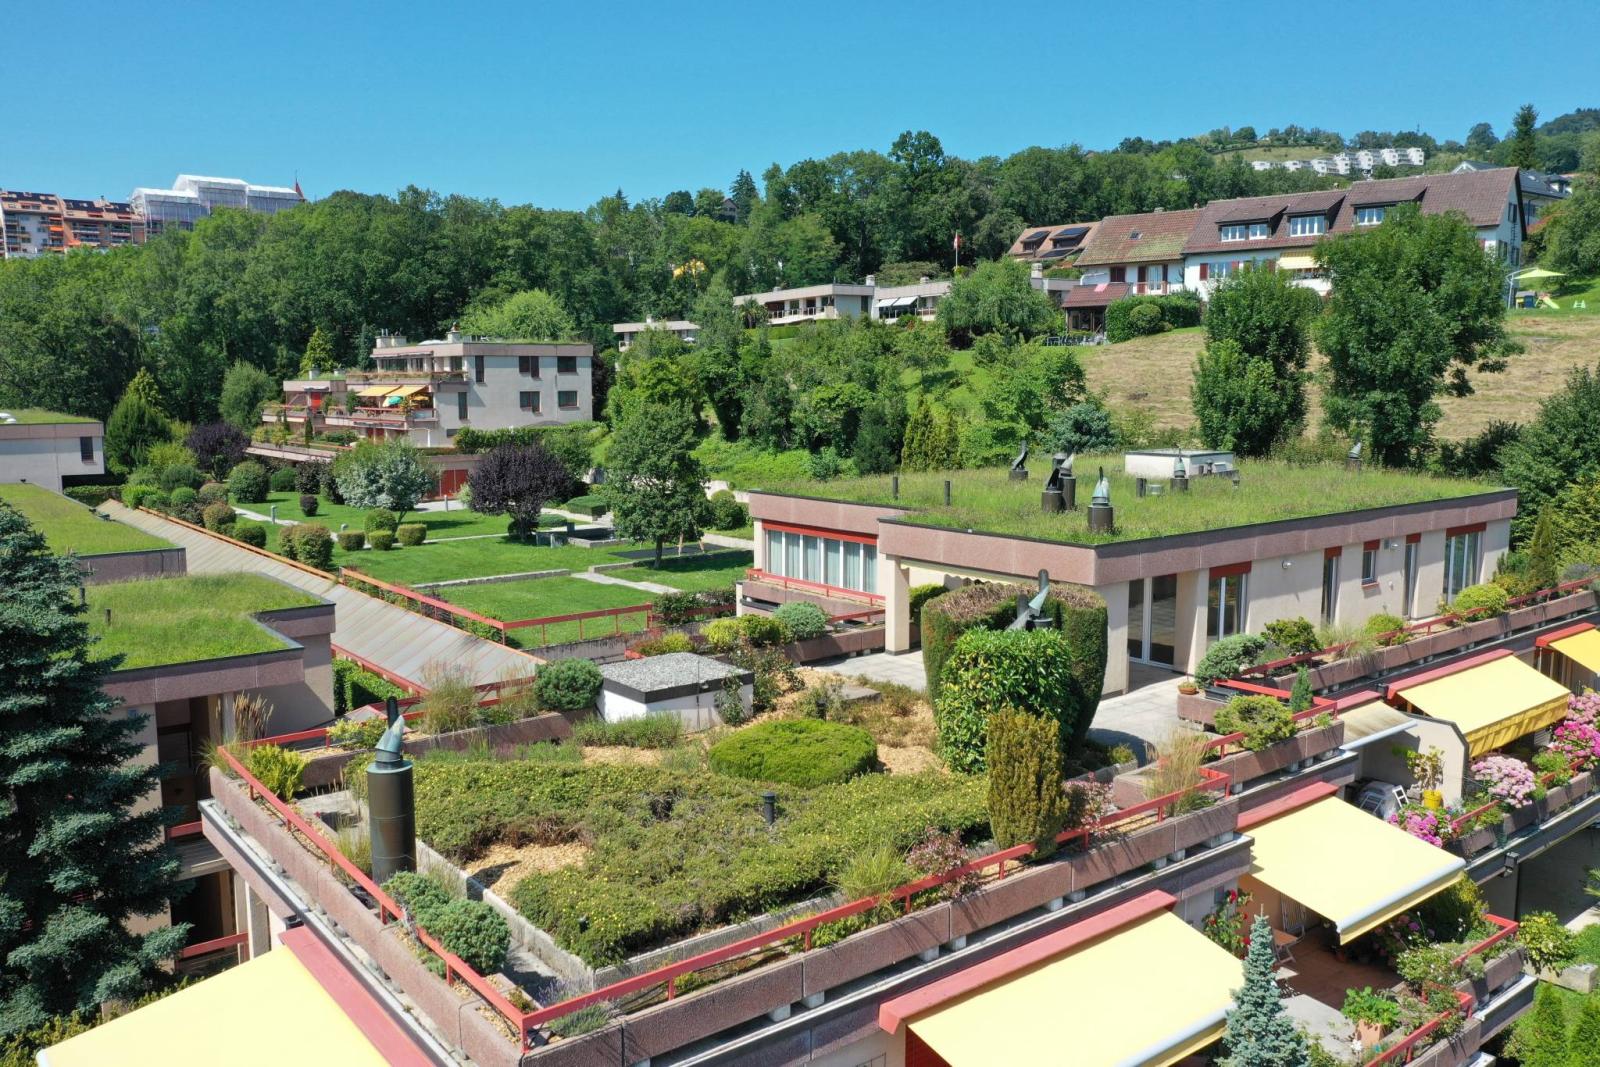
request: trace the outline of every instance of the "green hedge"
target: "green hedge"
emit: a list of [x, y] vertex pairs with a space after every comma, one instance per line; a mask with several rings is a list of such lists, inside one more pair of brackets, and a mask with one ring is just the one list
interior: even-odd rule
[[71, 486], [63, 488], [63, 494], [68, 497], [92, 508], [96, 507], [117, 495], [120, 487], [116, 485], [95, 484]]
[[809, 786], [840, 782], [869, 771], [877, 765], [877, 747], [871, 735], [858, 727], [815, 719], [772, 720], [737, 731], [709, 748], [709, 765], [716, 772], [746, 779]]
[[[1132, 295], [1113, 302], [1107, 308], [1105, 318], [1106, 340], [1111, 343], [1118, 343], [1140, 336], [1172, 329], [1199, 326], [1201, 319], [1201, 304], [1196, 294], [1185, 292], [1163, 296], [1151, 295]], [[1139, 307], [1155, 307], [1159, 313], [1158, 320], [1147, 313], [1134, 313]]]
[[363, 668], [353, 661], [345, 659], [333, 659], [335, 715], [343, 715], [352, 710], [385, 700], [391, 695], [401, 700], [408, 695], [402, 688]]
[[941, 693], [933, 708], [941, 756], [953, 770], [980, 773], [985, 767], [989, 716], [1011, 708], [1056, 721], [1060, 744], [1066, 749], [1075, 733], [1080, 717], [1091, 717], [1099, 695], [1091, 702], [1081, 701], [1072, 668], [1072, 657], [1065, 634], [1050, 630], [992, 632], [976, 629], [961, 636], [944, 666]]
[[602, 497], [595, 494], [586, 494], [567, 500], [561, 509], [587, 515], [593, 519], [597, 519], [606, 513], [608, 509]]

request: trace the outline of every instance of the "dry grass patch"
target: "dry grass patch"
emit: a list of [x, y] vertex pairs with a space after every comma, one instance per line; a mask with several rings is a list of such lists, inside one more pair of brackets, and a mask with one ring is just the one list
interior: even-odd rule
[[632, 748], [623, 746], [585, 746], [582, 752], [582, 760], [585, 764], [594, 765], [600, 764], [632, 766], [656, 766], [660, 764], [663, 750], [653, 749]]
[[581, 865], [592, 850], [585, 844], [575, 841], [558, 844], [531, 844], [519, 846], [497, 843], [491, 846], [465, 869], [468, 875], [503, 898], [509, 895], [512, 886], [529, 874], [550, 872]]

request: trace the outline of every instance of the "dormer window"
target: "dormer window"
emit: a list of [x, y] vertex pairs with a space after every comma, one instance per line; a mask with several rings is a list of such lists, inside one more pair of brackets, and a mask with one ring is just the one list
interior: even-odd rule
[[1299, 237], [1320, 235], [1326, 233], [1326, 219], [1324, 215], [1311, 215], [1291, 216], [1289, 220], [1289, 232], [1291, 236]]
[[1355, 213], [1355, 225], [1359, 227], [1379, 225], [1384, 221], [1386, 210], [1382, 205], [1373, 207], [1357, 207]]
[[1219, 240], [1223, 242], [1242, 241], [1247, 240], [1251, 226], [1242, 224], [1233, 224], [1219, 226]]
[[1128, 239], [1131, 240], [1138, 240], [1141, 236], [1141, 231], [1136, 230], [1129, 232]]

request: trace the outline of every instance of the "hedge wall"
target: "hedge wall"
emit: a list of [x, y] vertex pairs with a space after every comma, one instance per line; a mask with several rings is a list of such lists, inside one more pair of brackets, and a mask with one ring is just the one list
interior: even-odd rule
[[[1109, 343], [1119, 343], [1148, 333], [1199, 325], [1201, 321], [1201, 305], [1197, 296], [1187, 291], [1163, 296], [1151, 295], [1132, 295], [1113, 302], [1106, 309], [1105, 326], [1106, 338]], [[1132, 311], [1142, 305], [1154, 306], [1161, 312], [1158, 329], [1141, 328]]]

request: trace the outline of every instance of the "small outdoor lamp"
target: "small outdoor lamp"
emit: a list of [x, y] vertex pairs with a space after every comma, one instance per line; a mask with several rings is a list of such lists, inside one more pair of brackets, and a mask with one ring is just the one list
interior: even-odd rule
[[761, 793], [762, 813], [763, 819], [768, 827], [775, 826], [777, 793], [770, 791]]
[[273, 504], [269, 506], [269, 516], [272, 522], [276, 525], [276, 511], [277, 505]]
[[1101, 466], [1098, 480], [1095, 486], [1088, 512], [1088, 527], [1092, 532], [1111, 532], [1114, 527], [1114, 510], [1111, 503], [1109, 482]]

